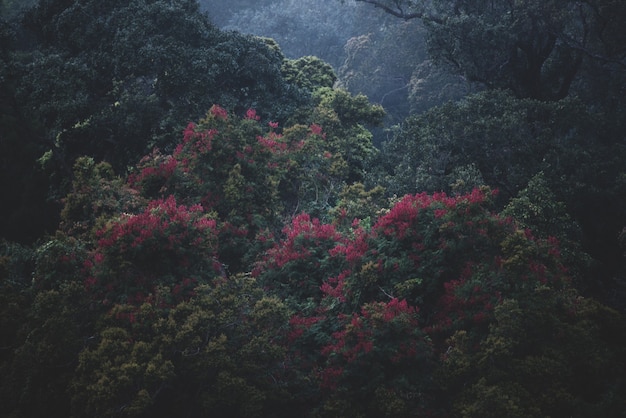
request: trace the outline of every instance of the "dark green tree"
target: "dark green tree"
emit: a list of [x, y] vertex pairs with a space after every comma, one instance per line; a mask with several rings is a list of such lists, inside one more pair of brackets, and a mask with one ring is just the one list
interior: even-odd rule
[[[119, 174], [155, 145], [171, 150], [178, 134], [190, 119], [200, 118], [212, 104], [218, 102], [236, 113], [243, 114], [250, 108], [263, 109], [263, 118], [282, 121], [308, 99], [300, 89], [284, 81], [282, 70], [284, 57], [275, 44], [256, 37], [221, 31], [212, 25], [194, 1], [181, 1], [83, 2], [44, 0], [32, 7], [21, 20], [2, 24], [2, 74], [1, 125], [4, 133], [1, 139], [2, 158], [7, 160], [0, 168], [2, 183], [7, 185], [11, 201], [25, 201], [12, 209], [3, 207], [2, 230], [20, 238], [40, 234], [46, 226], [52, 232], [55, 219], [51, 219], [45, 203], [46, 189], [51, 188], [50, 199], [55, 202], [67, 193], [71, 170], [77, 157], [88, 155], [97, 161], [106, 160]], [[24, 233], [19, 234], [17, 222], [24, 226]], [[40, 231], [27, 234], [26, 227]], [[45, 169], [39, 172], [38, 158]]]
[[495, 321], [490, 325], [488, 334], [479, 347], [473, 345], [465, 331], [457, 332], [449, 341], [449, 348], [444, 357], [442, 372], [439, 378], [448, 392], [455, 415], [466, 417], [521, 417], [542, 415], [557, 416], [622, 416], [625, 408], [623, 371], [624, 323], [618, 313], [591, 299], [586, 299], [570, 291], [555, 291], [546, 287], [539, 287], [522, 299], [505, 299], [495, 310]]
[[117, 168], [124, 168], [150, 145], [168, 145], [173, 129], [181, 129], [190, 118], [198, 118], [215, 102], [240, 113], [251, 107], [261, 107], [278, 120], [294, 101], [281, 75], [282, 54], [259, 38], [218, 31], [199, 10], [196, 2], [180, 0], [173, 3], [140, 1], [102, 4], [97, 2], [77, 3], [42, 2], [28, 14], [25, 24], [38, 42], [32, 60], [22, 66], [24, 86], [19, 96], [27, 106], [37, 102], [40, 112], [36, 115], [48, 130], [47, 135], [54, 140], [54, 152], [66, 154], [62, 157], [70, 163], [78, 155], [85, 154], [99, 159], [106, 158]]
[[138, 305], [126, 304], [117, 305], [103, 317], [94, 339], [80, 354], [70, 389], [74, 416], [126, 417], [167, 417], [172, 415], [241, 417], [266, 416], [276, 413], [289, 404], [289, 395], [283, 388], [284, 380], [281, 362], [283, 358], [280, 331], [286, 325], [287, 313], [283, 304], [275, 298], [266, 296], [262, 289], [249, 277], [238, 276], [219, 279], [194, 289], [192, 297], [174, 304], [169, 304], [171, 289], [166, 286], [158, 288], [151, 298]]
[[393, 162], [395, 175], [388, 189], [400, 195], [420, 191], [452, 191], [467, 182], [471, 186], [481, 185], [470, 183], [482, 182], [501, 191], [505, 201], [516, 194], [540, 169], [545, 169], [551, 179], [557, 178], [556, 173], [572, 176], [579, 169], [572, 165], [578, 152], [587, 147], [594, 137], [599, 141], [596, 125], [596, 115], [587, 111], [578, 100], [570, 100], [552, 104], [528, 99], [520, 101], [504, 91], [489, 91], [467, 97], [463, 100], [432, 109], [426, 113], [408, 118], [389, 142], [385, 144], [385, 153]]
[[477, 1], [440, 0], [431, 2], [420, 2], [412, 0], [356, 0], [371, 4], [394, 16], [407, 20], [421, 19], [428, 26], [430, 50], [435, 59], [450, 66], [471, 81], [478, 81], [492, 88], [508, 88], [515, 92], [516, 96], [547, 100], [555, 100], [567, 96], [579, 77], [586, 61], [593, 61], [596, 67], [603, 68], [606, 76], [610, 76], [612, 71], [625, 72], [626, 56], [623, 46], [626, 33], [619, 23], [624, 18], [626, 11], [623, 2], [607, 0], [565, 2], [561, 1], [533, 1], [506, 3], [496, 3]]
[[[511, 199], [501, 213], [502, 216], [512, 216], [520, 226], [534, 231], [539, 236], [543, 238], [549, 238], [559, 242], [561, 254], [568, 269], [574, 277], [584, 278], [588, 274], [591, 263], [591, 257], [582, 250], [582, 231], [580, 227], [568, 213], [566, 205], [556, 197], [550, 188], [543, 172], [530, 179], [527, 186], [519, 192], [518, 196]], [[577, 285], [579, 289], [584, 289], [588, 285], [580, 281]]]
[[[2, 414], [8, 416], [69, 416], [69, 400], [66, 390], [77, 363], [78, 355], [92, 334], [94, 320], [97, 314], [85, 293], [81, 273], [87, 254], [86, 243], [60, 233], [32, 251], [28, 263], [24, 265], [24, 252], [14, 246], [10, 249], [11, 263], [6, 260], [8, 254], [4, 253], [3, 267], [9, 276], [2, 279], [3, 318], [14, 323], [9, 329], [4, 322], [2, 332], [2, 383], [0, 387], [0, 395], [2, 399]], [[20, 266], [24, 266], [29, 270], [21, 271]]]
[[283, 72], [286, 79], [289, 83], [297, 86], [308, 92], [313, 92], [318, 89], [323, 87], [332, 88], [337, 80], [337, 77], [333, 69], [329, 64], [317, 57], [313, 56], [304, 56], [299, 58], [291, 60], [286, 60], [283, 66]]

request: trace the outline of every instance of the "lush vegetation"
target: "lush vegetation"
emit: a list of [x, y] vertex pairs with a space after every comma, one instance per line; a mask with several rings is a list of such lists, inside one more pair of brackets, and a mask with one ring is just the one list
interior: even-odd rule
[[[213, 2], [218, 12], [206, 16], [192, 0], [78, 1], [43, 0], [0, 3], [0, 179], [5, 194], [0, 220], [0, 415], [10, 417], [166, 417], [177, 416], [276, 417], [491, 417], [617, 417], [626, 415], [626, 171], [625, 102], [624, 4], [612, 0], [516, 3], [377, 1], [271, 2]], [[309, 37], [311, 50], [295, 41], [286, 54], [273, 39], [222, 30], [210, 22], [256, 21], [259, 31], [272, 22], [273, 37]], [[320, 59], [338, 55], [328, 45], [339, 40], [347, 45], [342, 60]], [[368, 16], [347, 26], [336, 23], [347, 16]], [[285, 12], [299, 7], [301, 20], [288, 21]], [[387, 138], [376, 148], [372, 130]], [[401, 72], [399, 85], [387, 75]]]

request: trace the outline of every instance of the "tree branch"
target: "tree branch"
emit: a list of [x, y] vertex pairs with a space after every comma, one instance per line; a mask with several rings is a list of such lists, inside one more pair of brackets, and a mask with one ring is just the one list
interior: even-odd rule
[[392, 299], [396, 298], [392, 295], [388, 293], [380, 286], [379, 287], [379, 288], [383, 293], [385, 295], [391, 299]]
[[407, 12], [400, 6], [400, 2], [395, 1], [395, 8], [389, 6], [378, 0], [356, 0], [357, 2], [361, 2], [371, 4], [377, 8], [381, 8], [385, 12], [394, 16], [405, 20], [418, 19], [431, 21], [437, 23], [443, 23], [442, 20], [437, 18], [422, 11]]

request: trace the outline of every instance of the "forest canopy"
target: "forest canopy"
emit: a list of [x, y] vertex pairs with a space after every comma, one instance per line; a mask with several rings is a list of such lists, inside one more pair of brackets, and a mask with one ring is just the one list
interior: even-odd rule
[[321, 1], [69, 0], [9, 1], [0, 2], [0, 180], [5, 195], [0, 216], [0, 415], [11, 417], [294, 417], [434, 417], [623, 416], [626, 412], [626, 134], [626, 56], [625, 3], [613, 0], [488, 3], [477, 1]]

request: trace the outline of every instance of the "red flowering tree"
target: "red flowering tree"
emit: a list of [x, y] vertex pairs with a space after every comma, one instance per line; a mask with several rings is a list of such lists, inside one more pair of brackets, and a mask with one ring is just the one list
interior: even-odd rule
[[293, 306], [297, 308], [307, 301], [312, 301], [316, 304], [320, 303], [324, 293], [319, 288], [324, 285], [328, 273], [335, 270], [338, 266], [329, 255], [329, 251], [344, 239], [332, 224], [323, 224], [318, 218], [312, 218], [307, 214], [302, 214], [295, 217], [290, 224], [284, 228], [283, 233], [285, 238], [265, 252], [263, 260], [258, 263], [253, 271], [253, 275], [260, 276], [264, 285], [282, 297], [291, 301]]
[[340, 314], [337, 319], [338, 330], [332, 333], [329, 342], [322, 347], [320, 352], [324, 360], [321, 364], [318, 375], [323, 401], [319, 408], [320, 414], [336, 416], [356, 416], [355, 412], [366, 412], [368, 416], [382, 416], [391, 412], [397, 416], [406, 416], [420, 413], [426, 405], [426, 392], [430, 387], [429, 377], [432, 371], [432, 351], [428, 338], [419, 326], [418, 309], [407, 304], [405, 300], [394, 298], [386, 302], [375, 302], [364, 304], [359, 312], [351, 315]]
[[524, 298], [540, 285], [557, 291], [568, 287], [567, 273], [560, 262], [558, 243], [554, 238], [538, 239], [529, 231], [519, 229], [512, 220], [499, 217], [489, 210], [492, 191], [477, 189], [465, 195], [451, 197], [442, 193], [405, 196], [369, 226], [356, 219], [349, 228], [340, 218], [341, 229], [303, 215], [296, 217], [284, 232], [285, 237], [266, 252], [264, 260], [258, 264], [255, 273], [266, 287], [285, 298], [296, 312], [290, 322], [290, 358], [297, 369], [315, 371], [305, 378], [317, 383], [317, 395], [321, 401], [320, 414], [351, 415], [376, 411], [371, 417], [390, 412], [405, 416], [409, 410], [433, 413], [437, 387], [427, 376], [447, 347], [446, 339], [462, 329], [478, 347], [495, 320], [494, 311], [505, 298]]
[[430, 332], [485, 325], [503, 295], [515, 295], [529, 291], [539, 284], [560, 288], [567, 285], [568, 279], [559, 257], [558, 242], [554, 239], [537, 239], [528, 231], [519, 230], [512, 221], [493, 214], [488, 209], [492, 191], [476, 189], [469, 194], [453, 197], [442, 194], [405, 196], [373, 225], [366, 244], [360, 244], [363, 254], [344, 286], [348, 293], [359, 298], [358, 304], [387, 297], [405, 298], [413, 305], [420, 306], [423, 317], [422, 325]]
[[216, 222], [198, 205], [189, 207], [177, 204], [176, 199], [172, 196], [164, 200], [152, 201], [143, 212], [135, 215], [123, 214], [109, 222], [96, 233], [97, 245], [93, 253], [93, 258], [87, 264], [89, 275], [85, 281], [86, 289], [105, 304], [122, 303], [140, 304], [148, 297], [155, 294], [157, 286], [170, 286], [173, 299], [181, 300], [191, 295], [195, 286], [199, 283], [204, 283], [221, 274], [221, 266], [216, 257], [217, 251]]
[[302, 209], [327, 210], [346, 177], [337, 169], [322, 127], [316, 124], [292, 126], [282, 129], [277, 122], [262, 123], [254, 109], [249, 109], [243, 119], [230, 114], [216, 104], [198, 124], [190, 123], [183, 132], [183, 138], [170, 155], [157, 150], [143, 158], [129, 178], [129, 184], [146, 197], [156, 199], [174, 195], [179, 201], [188, 205], [200, 204], [207, 211], [215, 212], [220, 240], [220, 258], [234, 271], [243, 271], [247, 268], [244, 264], [245, 260], [254, 258], [255, 252], [266, 248], [254, 249], [260, 242], [255, 240], [258, 234], [267, 235], [265, 231], [279, 232], [283, 219]]

